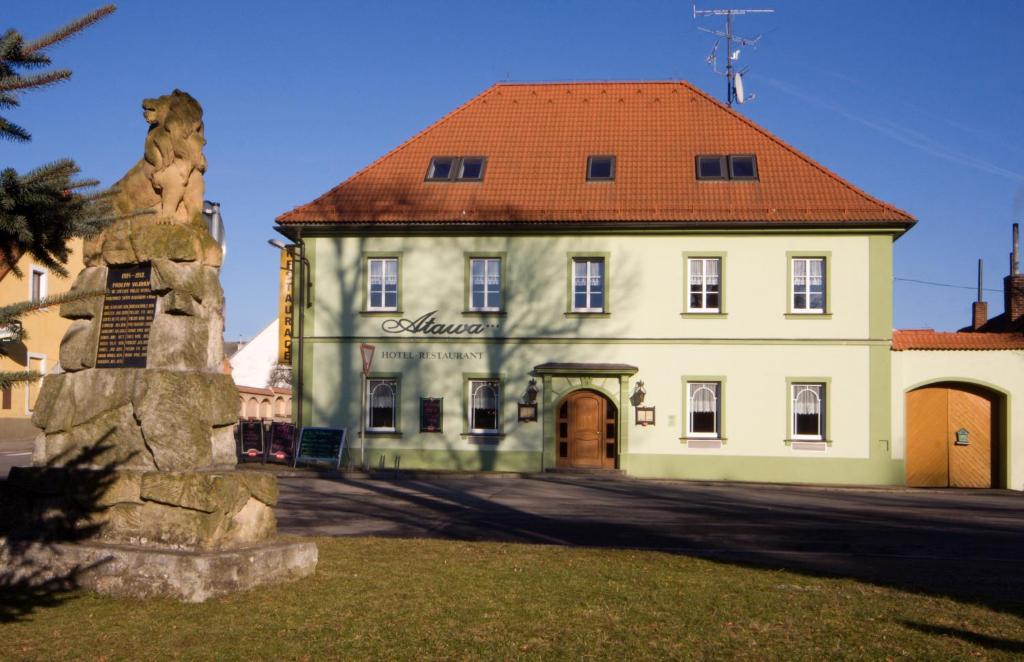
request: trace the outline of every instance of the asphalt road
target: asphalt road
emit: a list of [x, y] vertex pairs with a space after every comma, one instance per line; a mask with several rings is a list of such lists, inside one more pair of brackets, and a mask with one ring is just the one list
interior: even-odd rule
[[33, 443], [31, 440], [23, 440], [19, 441], [6, 441], [0, 442], [0, 478], [6, 478], [11, 467], [18, 466], [29, 466], [31, 463], [31, 459]]
[[282, 494], [277, 511], [280, 533], [301, 535], [410, 537], [638, 548], [702, 557], [722, 562], [849, 578], [979, 601], [1024, 614], [1024, 494], [1006, 491], [840, 488], [742, 484], [651, 481], [618, 478], [547, 475], [525, 478], [473, 476], [418, 480], [332, 480], [288, 477], [279, 479]]

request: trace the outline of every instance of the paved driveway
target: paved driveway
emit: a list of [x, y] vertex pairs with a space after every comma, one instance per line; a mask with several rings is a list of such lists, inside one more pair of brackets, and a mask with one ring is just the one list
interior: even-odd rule
[[419, 480], [330, 480], [307, 478], [280, 478], [281, 501], [277, 511], [281, 533], [336, 536], [360, 535], [439, 538], [654, 549], [734, 563], [848, 577], [974, 599], [1024, 612], [1024, 494], [1004, 491], [816, 488], [770, 485], [646, 481], [617, 478], [543, 475], [526, 479], [474, 476]]

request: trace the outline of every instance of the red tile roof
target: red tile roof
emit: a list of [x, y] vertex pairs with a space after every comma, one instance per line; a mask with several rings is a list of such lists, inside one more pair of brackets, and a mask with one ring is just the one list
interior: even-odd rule
[[[685, 82], [497, 84], [314, 201], [279, 216], [279, 223], [413, 223], [417, 222], [500, 223], [585, 221], [608, 222], [864, 222], [907, 226], [915, 221], [910, 215], [861, 191], [739, 114]], [[702, 154], [756, 154], [760, 180], [756, 181], [698, 181], [695, 176], [695, 156]], [[424, 182], [428, 166], [433, 156], [481, 156], [488, 158], [483, 182]], [[587, 182], [584, 174], [588, 155], [616, 155], [615, 182]]]
[[892, 351], [923, 350], [1024, 350], [1024, 334], [1020, 333], [953, 332], [938, 332], [931, 329], [912, 329], [908, 330], [893, 330]]

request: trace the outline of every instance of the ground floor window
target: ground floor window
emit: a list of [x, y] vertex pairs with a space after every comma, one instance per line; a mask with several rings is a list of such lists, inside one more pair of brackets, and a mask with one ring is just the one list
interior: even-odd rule
[[469, 381], [469, 431], [475, 433], [499, 433], [500, 381], [488, 379], [484, 380], [473, 379]]
[[720, 382], [688, 382], [688, 426], [687, 435], [691, 437], [703, 437], [716, 438], [720, 436]]
[[396, 431], [398, 391], [398, 384], [396, 379], [369, 379], [367, 387], [367, 431], [391, 432]]
[[824, 384], [816, 383], [795, 383], [791, 385], [792, 391], [792, 438], [800, 439], [824, 440], [824, 407], [825, 391]]

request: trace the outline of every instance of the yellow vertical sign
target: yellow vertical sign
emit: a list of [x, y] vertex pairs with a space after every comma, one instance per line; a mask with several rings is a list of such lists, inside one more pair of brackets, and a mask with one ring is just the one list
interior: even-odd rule
[[279, 342], [278, 363], [290, 365], [292, 361], [292, 344], [294, 315], [293, 294], [293, 259], [290, 251], [282, 250], [280, 254], [279, 315]]

